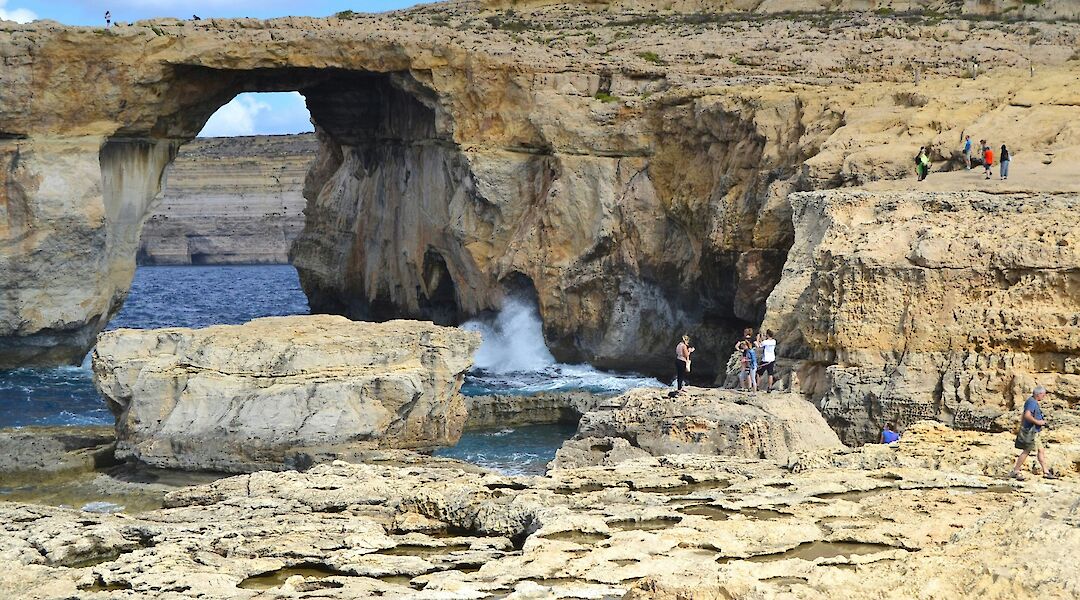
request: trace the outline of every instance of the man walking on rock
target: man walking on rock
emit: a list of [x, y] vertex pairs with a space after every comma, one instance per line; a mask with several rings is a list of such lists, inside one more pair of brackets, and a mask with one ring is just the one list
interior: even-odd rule
[[1043, 477], [1049, 479], [1057, 479], [1046, 467], [1044, 450], [1039, 435], [1046, 422], [1039, 404], [1047, 395], [1046, 387], [1038, 386], [1033, 390], [1032, 395], [1025, 402], [1023, 407], [1020, 425], [1015, 442], [1015, 447], [1022, 451], [1010, 473], [1011, 478], [1024, 481], [1025, 477], [1019, 472], [1032, 450], [1037, 451], [1037, 458]]

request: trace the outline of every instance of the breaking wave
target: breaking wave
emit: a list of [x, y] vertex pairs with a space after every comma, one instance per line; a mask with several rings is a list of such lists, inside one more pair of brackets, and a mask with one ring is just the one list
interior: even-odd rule
[[616, 393], [637, 387], [664, 387], [660, 381], [640, 375], [602, 371], [585, 364], [565, 364], [556, 362], [544, 341], [542, 323], [536, 303], [516, 296], [505, 300], [502, 310], [492, 318], [472, 320], [462, 325], [463, 329], [480, 332], [483, 338], [474, 358], [474, 368], [467, 376], [462, 390], [465, 395], [502, 394], [530, 394], [540, 392], [582, 390], [597, 393]]

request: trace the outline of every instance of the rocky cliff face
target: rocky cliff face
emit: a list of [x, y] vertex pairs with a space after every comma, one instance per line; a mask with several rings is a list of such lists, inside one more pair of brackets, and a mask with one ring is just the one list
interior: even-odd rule
[[813, 398], [848, 443], [872, 441], [887, 420], [902, 426], [930, 417], [964, 428], [998, 429], [1015, 425], [1019, 408], [1037, 383], [1053, 390], [1050, 407], [1076, 406], [1080, 398], [1080, 194], [997, 194], [975, 193], [825, 192], [792, 195], [796, 236], [781, 282], [771, 295], [765, 326], [778, 330], [780, 353], [796, 371], [799, 387]]
[[303, 181], [319, 147], [312, 133], [294, 136], [257, 136], [226, 138], [199, 138], [181, 147], [174, 162], [167, 168], [164, 187], [142, 229], [137, 258], [138, 263], [160, 265], [286, 263], [290, 246], [303, 227]]
[[[175, 148], [193, 136], [212, 112], [239, 91], [297, 89], [304, 94], [319, 132], [320, 153], [305, 181], [306, 222], [292, 255], [313, 309], [369, 318], [420, 317], [447, 323], [497, 307], [508, 289], [535, 292], [549, 344], [557, 358], [666, 374], [675, 334], [688, 329], [701, 340], [695, 371], [706, 375], [726, 356], [734, 330], [760, 321], [794, 235], [788, 193], [904, 176], [917, 146], [929, 145], [936, 159], [953, 157], [960, 132], [978, 124], [1015, 123], [1017, 157], [1078, 145], [1076, 130], [1036, 124], [1077, 122], [1077, 63], [1071, 61], [1080, 31], [1074, 24], [963, 20], [959, 4], [939, 14], [836, 13], [767, 19], [727, 9], [763, 9], [765, 3], [725, 4], [692, 13], [627, 4], [614, 6], [560, 4], [512, 11], [454, 2], [383, 15], [321, 20], [146, 22], [106, 32], [49, 25], [5, 26], [0, 41], [5, 65], [0, 94], [5, 221], [0, 316], [3, 365], [70, 360], [79, 357], [127, 293], [140, 226]], [[980, 55], [979, 77], [973, 81], [965, 63], [974, 54]], [[1022, 14], [1041, 14], [1042, 7], [1017, 5]], [[1069, 3], [1045, 2], [1048, 11]]]

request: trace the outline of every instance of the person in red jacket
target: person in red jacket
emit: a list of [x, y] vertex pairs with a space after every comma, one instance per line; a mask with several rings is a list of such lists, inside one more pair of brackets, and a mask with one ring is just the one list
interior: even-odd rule
[[983, 148], [983, 160], [985, 172], [985, 179], [990, 179], [992, 175], [992, 168], [994, 156], [993, 151], [987, 142]]

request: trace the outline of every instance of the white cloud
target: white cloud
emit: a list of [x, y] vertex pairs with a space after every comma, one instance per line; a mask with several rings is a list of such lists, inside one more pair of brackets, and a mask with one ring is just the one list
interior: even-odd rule
[[220, 108], [208, 121], [198, 136], [202, 137], [223, 137], [247, 135], [266, 135], [299, 133], [313, 130], [303, 95], [293, 92], [256, 93], [242, 93]]
[[20, 23], [26, 23], [39, 18], [35, 13], [27, 9], [21, 8], [4, 8], [7, 4], [7, 0], [0, 0], [0, 20], [14, 21]]
[[256, 121], [260, 113], [271, 110], [270, 105], [249, 95], [241, 94], [215, 112], [208, 121], [198, 136], [203, 137], [220, 137], [252, 135], [257, 134]]

